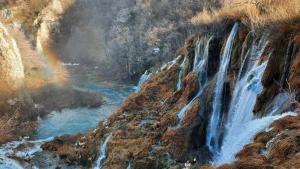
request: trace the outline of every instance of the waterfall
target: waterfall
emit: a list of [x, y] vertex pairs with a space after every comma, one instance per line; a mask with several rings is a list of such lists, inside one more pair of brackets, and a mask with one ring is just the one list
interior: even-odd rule
[[101, 169], [103, 165], [106, 158], [106, 152], [107, 144], [111, 138], [112, 136], [111, 132], [110, 135], [106, 138], [104, 142], [101, 146], [100, 150], [100, 154], [101, 154], [97, 160], [96, 167], [95, 165], [94, 169]]
[[188, 60], [187, 58], [186, 60], [186, 56], [181, 64], [180, 63], [179, 70], [177, 83], [176, 85], [177, 91], [181, 89], [182, 87], [183, 74], [186, 68], [186, 67]]
[[[292, 113], [287, 113], [280, 115], [272, 115], [265, 117], [259, 119], [259, 118], [254, 117], [253, 110], [256, 100], [257, 96], [263, 89], [261, 82], [261, 80], [268, 63], [268, 61], [266, 61], [261, 64], [259, 59], [263, 53], [268, 43], [264, 36], [258, 44], [251, 47], [248, 51], [242, 64], [239, 75], [233, 94], [229, 110], [227, 122], [225, 126], [225, 134], [220, 152], [214, 152], [214, 159], [213, 163], [216, 165], [233, 162], [235, 158], [235, 154], [239, 152], [243, 147], [245, 145], [251, 142], [256, 133], [265, 129], [274, 121], [288, 115], [295, 115]], [[242, 75], [241, 71], [245, 71], [245, 75]], [[283, 102], [280, 100], [278, 104]]]
[[130, 161], [126, 169], [131, 169], [131, 164]]
[[138, 92], [143, 84], [150, 78], [151, 75], [152, 74], [147, 71], [145, 71], [145, 72], [140, 78], [138, 84], [136, 88], [136, 92]]
[[[221, 148], [220, 155], [218, 152], [214, 154], [215, 161], [219, 162], [226, 158], [230, 158], [235, 155], [230, 153], [234, 150], [240, 150], [241, 143], [242, 139], [239, 143], [237, 140], [241, 139], [240, 135], [245, 134], [245, 129], [249, 123], [255, 123], [251, 121], [254, 117], [252, 111], [254, 107], [256, 100], [257, 95], [261, 92], [263, 88], [261, 84], [261, 79], [263, 75], [265, 69], [267, 65], [267, 62], [265, 62], [258, 66], [256, 65], [241, 79], [237, 82], [234, 93], [228, 116], [228, 121], [225, 127], [225, 135], [223, 143]], [[258, 128], [253, 128], [253, 130], [249, 129], [249, 134], [256, 131], [260, 129], [269, 126], [260, 125], [262, 126], [255, 126]], [[246, 144], [248, 140], [244, 140]], [[269, 121], [273, 121], [270, 118]], [[250, 137], [251, 140], [251, 134]]]
[[[237, 82], [234, 90], [232, 100], [231, 98], [231, 103], [229, 108], [228, 119], [226, 126], [226, 133], [231, 128], [234, 123], [238, 123], [240, 119], [239, 117], [243, 116], [243, 120], [251, 120], [252, 116], [251, 117], [257, 95], [262, 91], [261, 79], [266, 68], [268, 62], [267, 61], [259, 65], [259, 59], [263, 53], [268, 43], [268, 41], [264, 37], [259, 40], [258, 45], [253, 45], [249, 48], [244, 60], [241, 66]], [[244, 76], [242, 73], [243, 71], [246, 72]], [[244, 114], [238, 114], [242, 112]], [[249, 104], [245, 104], [245, 102], [248, 103]]]
[[222, 96], [224, 85], [225, 80], [227, 76], [227, 72], [231, 56], [233, 44], [236, 34], [237, 33], [239, 24], [235, 23], [230, 34], [228, 38], [220, 64], [219, 73], [218, 71], [217, 78], [216, 86], [215, 88], [213, 102], [213, 111], [209, 122], [207, 136], [207, 144], [211, 152], [216, 153], [219, 149], [220, 145], [219, 140], [220, 138], [219, 125], [221, 113], [221, 106]]
[[236, 132], [239, 132], [232, 135], [228, 135], [222, 147], [221, 151], [220, 156], [217, 157], [213, 163], [216, 165], [220, 165], [233, 162], [235, 159], [235, 154], [239, 152], [245, 145], [251, 142], [251, 141], [258, 132], [265, 130], [276, 120], [280, 119], [286, 116], [296, 116], [297, 114], [292, 112], [288, 112], [281, 115], [269, 116], [258, 119], [254, 119], [243, 124], [237, 128], [236, 127]]
[[201, 95], [207, 81], [207, 67], [209, 52], [209, 45], [212, 39], [213, 39], [213, 35], [209, 38], [205, 37], [203, 38], [199, 41], [195, 50], [194, 66], [193, 70], [196, 74], [197, 72], [199, 88], [197, 93], [195, 97], [185, 106], [180, 110], [178, 114], [178, 118], [180, 119], [179, 126], [176, 127], [180, 127], [181, 123], [182, 120], [186, 111], [192, 106], [194, 101]]

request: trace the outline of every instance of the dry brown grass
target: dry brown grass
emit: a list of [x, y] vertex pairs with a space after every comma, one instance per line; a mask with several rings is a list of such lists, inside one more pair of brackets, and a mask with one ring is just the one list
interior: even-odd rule
[[282, 22], [291, 23], [296, 19], [300, 17], [300, 0], [224, 0], [222, 8], [215, 10], [204, 10], [190, 20], [196, 25], [201, 24], [208, 24], [216, 22], [226, 17], [228, 18], [239, 19], [246, 24], [249, 24], [253, 26], [264, 26], [270, 23]]
[[49, 1], [50, 0], [11, 0], [4, 4], [4, 6], [5, 6], [11, 10], [14, 15], [14, 19], [18, 18], [20, 20], [31, 20], [35, 18], [42, 9], [43, 9], [48, 5]]

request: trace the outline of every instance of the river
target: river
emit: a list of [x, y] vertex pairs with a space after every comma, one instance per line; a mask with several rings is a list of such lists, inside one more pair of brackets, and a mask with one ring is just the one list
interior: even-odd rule
[[[134, 86], [116, 85], [100, 84], [88, 83], [79, 85], [72, 87], [76, 90], [87, 91], [91, 92], [100, 93], [103, 97], [104, 103], [101, 107], [97, 108], [90, 109], [85, 107], [73, 109], [64, 109], [61, 111], [54, 111], [42, 118], [38, 119], [39, 126], [37, 129], [36, 134], [32, 137], [30, 141], [20, 140], [22, 141], [16, 141], [5, 144], [0, 147], [0, 169], [14, 169], [23, 168], [21, 164], [9, 157], [13, 156], [21, 158], [25, 158], [33, 156], [35, 152], [41, 151], [40, 145], [44, 142], [53, 138], [57, 136], [68, 134], [75, 134], [82, 133], [95, 128], [99, 122], [104, 120], [108, 118], [113, 112], [115, 112], [125, 99], [125, 98], [136, 90]], [[22, 144], [34, 144], [31, 148], [20, 151], [17, 147]]]

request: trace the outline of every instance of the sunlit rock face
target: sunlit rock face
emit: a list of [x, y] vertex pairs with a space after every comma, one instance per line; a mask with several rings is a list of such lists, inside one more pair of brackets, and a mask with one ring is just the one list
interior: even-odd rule
[[3, 92], [15, 91], [19, 89], [23, 86], [24, 80], [24, 68], [22, 63], [22, 59], [18, 48], [15, 41], [9, 33], [8, 31], [2, 23], [0, 23], [0, 58], [1, 56], [0, 63], [0, 90]]
[[60, 33], [59, 29], [60, 25], [60, 21], [68, 9], [74, 1], [72, 0], [51, 0], [48, 4], [40, 13], [38, 17], [35, 20], [33, 24], [37, 25], [38, 30], [36, 36], [36, 46], [37, 50], [44, 58], [48, 66], [46, 73], [46, 77], [57, 83], [62, 83], [66, 81], [69, 75], [66, 69], [62, 64], [62, 62], [60, 58], [53, 49], [52, 47], [54, 43], [53, 38], [55, 35]]
[[73, 0], [51, 0], [45, 8], [41, 10], [40, 14], [35, 20], [33, 24], [37, 26], [39, 28], [37, 32], [37, 47], [39, 50], [43, 50], [42, 44], [47, 44], [51, 41], [53, 36], [57, 33], [58, 33], [59, 29], [60, 20], [66, 12], [67, 10], [73, 2]]
[[[32, 135], [37, 125], [37, 121], [38, 116], [44, 115], [52, 111], [67, 108], [90, 107], [88, 106], [99, 107], [102, 103], [102, 98], [100, 94], [95, 95], [85, 91], [81, 92], [73, 89], [68, 80], [68, 72], [58, 56], [52, 48], [54, 42], [52, 38], [59, 30], [60, 21], [69, 7], [73, 4], [73, 0], [55, 0], [35, 1], [37, 0], [23, 1], [12, 0], [8, 1], [0, 2], [1, 6], [0, 13], [0, 105], [0, 144], [15, 140], [22, 136], [27, 136]], [[93, 104], [95, 99], [98, 104]], [[84, 102], [88, 104], [81, 104]]]

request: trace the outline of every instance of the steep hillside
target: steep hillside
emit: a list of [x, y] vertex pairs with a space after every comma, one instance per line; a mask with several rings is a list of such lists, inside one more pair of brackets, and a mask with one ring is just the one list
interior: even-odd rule
[[[206, 29], [186, 41], [185, 46], [180, 51], [178, 58], [162, 67], [159, 71], [153, 73], [141, 87], [140, 91], [130, 96], [116, 114], [104, 122], [100, 123], [97, 129], [83, 135], [61, 137], [43, 145], [44, 149], [55, 153], [66, 163], [70, 165], [95, 166], [106, 168], [125, 168], [129, 166], [133, 168], [180, 168], [185, 167], [200, 168], [212, 161], [217, 165], [228, 163], [233, 163], [219, 168], [271, 168], [278, 167], [287, 168], [291, 165], [297, 163], [298, 144], [297, 142], [299, 125], [298, 114], [300, 91], [298, 87], [299, 71], [299, 57], [298, 30], [293, 28], [285, 29], [279, 24], [254, 30], [238, 20], [230, 20], [226, 19], [217, 24], [208, 25]], [[249, 144], [253, 138], [255, 143]], [[214, 168], [208, 166], [204, 168]]]
[[[47, 35], [54, 30], [56, 44], [42, 43], [48, 40], [41, 40], [41, 46], [46, 45], [46, 51], [50, 48], [65, 56], [60, 58], [65, 62], [78, 63], [88, 72], [92, 69], [111, 70], [102, 77], [121, 71], [125, 73], [116, 74], [128, 79], [151, 66], [159, 65], [163, 59], [157, 59], [156, 56], [175, 55], [176, 58], [159, 68], [155, 67], [143, 75], [135, 93], [128, 97], [117, 111], [106, 120], [99, 123], [96, 129], [77, 135], [66, 135], [52, 139], [41, 146], [42, 150], [24, 159], [17, 156], [11, 156], [27, 167], [50, 168], [60, 168], [145, 169], [177, 168], [230, 169], [281, 169], [300, 168], [299, 159], [300, 146], [299, 142], [300, 122], [300, 47], [299, 14], [297, 0], [285, 1], [255, 1], [225, 0], [223, 6], [214, 11], [214, 6], [201, 12], [190, 21], [196, 25], [190, 25], [186, 19], [196, 11], [202, 9], [202, 4], [194, 10], [194, 1], [150, 1], [94, 2], [76, 1], [56, 23], [44, 26]], [[97, 30], [92, 29], [107, 18], [111, 18], [111, 22]], [[35, 147], [35, 143], [26, 143], [17, 148], [25, 150]], [[90, 13], [94, 14], [100, 8], [107, 14], [91, 18]], [[194, 34], [186, 39], [182, 48], [177, 49], [187, 34], [194, 32]], [[100, 57], [92, 56], [98, 52], [106, 56]], [[171, 13], [165, 12], [163, 9], [172, 7]], [[76, 52], [70, 51], [72, 44], [76, 46]], [[97, 63], [104, 62], [109, 67], [102, 67]], [[71, 74], [79, 70], [68, 68]], [[98, 36], [104, 32], [110, 32], [105, 36]], [[115, 17], [109, 14], [119, 11]], [[93, 45], [106, 46], [97, 48]], [[78, 17], [81, 22], [76, 23]]]

